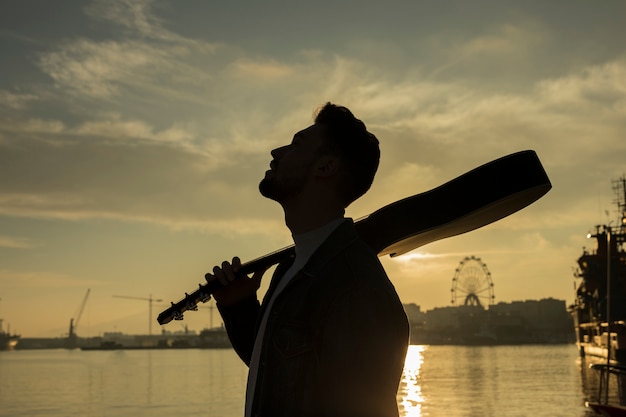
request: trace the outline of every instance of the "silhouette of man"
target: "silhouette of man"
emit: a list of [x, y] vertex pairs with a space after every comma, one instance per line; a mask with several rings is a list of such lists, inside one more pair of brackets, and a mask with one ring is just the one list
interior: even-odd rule
[[408, 345], [409, 327], [403, 307], [376, 254], [357, 236], [352, 219], [344, 218], [345, 208], [369, 189], [378, 167], [380, 153], [377, 138], [345, 107], [327, 103], [317, 113], [314, 124], [296, 133], [291, 143], [271, 151], [272, 162], [259, 186], [262, 195], [279, 203], [283, 209], [286, 223], [295, 241], [295, 257], [278, 264], [261, 305], [256, 294], [265, 271], [258, 271], [250, 277], [235, 277], [241, 262], [237, 257], [214, 268], [207, 276], [207, 281], [218, 280], [223, 286], [213, 294], [233, 347], [249, 368], [245, 416], [278, 417], [398, 417], [396, 396]]

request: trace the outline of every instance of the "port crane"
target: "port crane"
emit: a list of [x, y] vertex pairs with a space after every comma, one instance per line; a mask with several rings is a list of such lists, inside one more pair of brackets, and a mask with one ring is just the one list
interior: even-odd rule
[[199, 308], [204, 309], [208, 309], [209, 311], [209, 329], [213, 329], [214, 327], [214, 313], [216, 309], [216, 307], [214, 303], [205, 306], [201, 305], [197, 306]]
[[77, 313], [75, 316], [77, 318], [71, 318], [70, 320], [68, 337], [67, 346], [68, 348], [72, 348], [76, 347], [76, 338], [77, 340], [76, 329], [81, 317], [89, 295], [90, 293], [90, 289], [88, 289], [85, 295]]
[[113, 295], [114, 298], [120, 298], [137, 300], [148, 301], [149, 303], [149, 335], [152, 335], [152, 314], [153, 302], [161, 302], [164, 300], [160, 299], [154, 299], [150, 293], [149, 297], [139, 297], [131, 296], [117, 295]]

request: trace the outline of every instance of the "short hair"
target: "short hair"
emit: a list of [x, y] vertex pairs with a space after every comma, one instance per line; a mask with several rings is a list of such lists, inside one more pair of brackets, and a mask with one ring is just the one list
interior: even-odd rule
[[365, 124], [354, 116], [348, 108], [328, 102], [316, 111], [314, 123], [325, 127], [327, 148], [323, 151], [337, 155], [348, 168], [346, 181], [342, 183], [341, 190], [344, 200], [344, 208], [367, 192], [371, 186], [379, 165], [380, 155], [379, 142], [375, 135], [367, 131]]

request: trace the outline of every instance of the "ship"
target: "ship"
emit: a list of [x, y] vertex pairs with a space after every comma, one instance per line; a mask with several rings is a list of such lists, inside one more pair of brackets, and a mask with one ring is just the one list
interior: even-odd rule
[[587, 358], [592, 362], [597, 361], [618, 364], [626, 364], [626, 252], [624, 247], [626, 239], [626, 177], [622, 175], [620, 179], [612, 181], [619, 221], [595, 226], [594, 232], [588, 234], [587, 237], [595, 240], [595, 249], [591, 250], [583, 249], [583, 253], [578, 259], [574, 274], [577, 280], [575, 287], [575, 299], [569, 310], [572, 315], [577, 345], [581, 357]]
[[5, 331], [3, 327], [3, 321], [4, 320], [0, 319], [0, 350], [11, 350], [15, 348], [20, 338], [20, 336], [16, 334], [11, 334], [9, 330]]

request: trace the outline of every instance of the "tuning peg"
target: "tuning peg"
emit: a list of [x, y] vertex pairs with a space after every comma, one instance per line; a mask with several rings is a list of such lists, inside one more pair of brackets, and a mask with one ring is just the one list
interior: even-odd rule
[[198, 309], [197, 304], [192, 300], [191, 299], [188, 293], [185, 293], [185, 299], [187, 300], [186, 305], [186, 310], [193, 311], [197, 311]]
[[202, 285], [203, 284], [199, 284], [198, 296], [198, 300], [203, 303], [204, 303], [208, 302], [211, 298], [210, 292], [209, 294]]
[[170, 308], [172, 309], [171, 316], [170, 320], [166, 321], [168, 322], [172, 320], [172, 319], [177, 320], [183, 320], [183, 315], [179, 310], [175, 309], [176, 305], [174, 302], [169, 302], [171, 303], [171, 307]]

